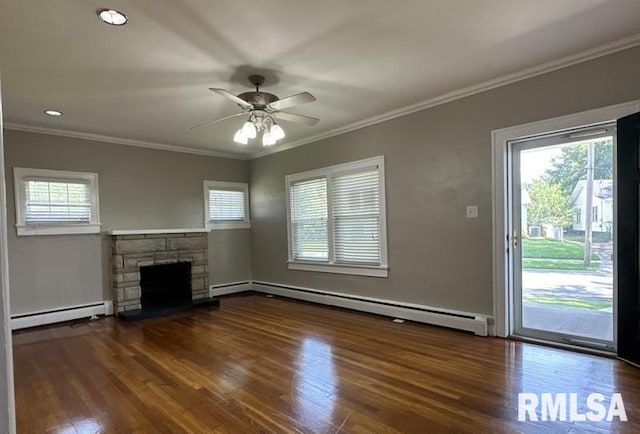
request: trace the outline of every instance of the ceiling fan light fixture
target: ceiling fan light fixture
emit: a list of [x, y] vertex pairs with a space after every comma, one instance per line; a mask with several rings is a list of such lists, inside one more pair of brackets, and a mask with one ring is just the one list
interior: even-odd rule
[[282, 99], [271, 93], [260, 91], [260, 87], [265, 83], [265, 77], [260, 75], [250, 75], [249, 82], [255, 87], [255, 91], [241, 93], [236, 95], [226, 89], [209, 87], [209, 90], [226, 98], [239, 106], [242, 111], [215, 120], [199, 124], [190, 128], [193, 130], [238, 116], [244, 116], [248, 114], [248, 118], [234, 135], [234, 142], [242, 144], [248, 144], [248, 140], [256, 138], [258, 134], [262, 133], [262, 146], [274, 146], [277, 141], [285, 138], [286, 134], [283, 128], [275, 123], [275, 118], [290, 122], [300, 123], [312, 126], [318, 123], [319, 119], [282, 111], [284, 109], [298, 105], [316, 101], [315, 97], [308, 92], [299, 93]]
[[285, 137], [285, 133], [283, 129], [279, 125], [274, 123], [270, 130], [271, 134], [271, 136], [275, 141], [283, 139]]
[[233, 140], [235, 141], [234, 142], [245, 145], [248, 143], [248, 137], [243, 133], [243, 129], [239, 129], [235, 134]]
[[128, 21], [126, 15], [119, 11], [112, 9], [98, 9], [97, 14], [100, 20], [107, 24], [115, 26], [120, 26], [125, 25]]
[[267, 130], [266, 130], [263, 135], [263, 146], [271, 146], [275, 144], [277, 142], [276, 141], [273, 137], [271, 132]]
[[244, 124], [242, 128], [242, 134], [247, 138], [252, 139], [256, 137], [257, 133], [256, 127], [254, 123], [250, 120], [247, 120]]

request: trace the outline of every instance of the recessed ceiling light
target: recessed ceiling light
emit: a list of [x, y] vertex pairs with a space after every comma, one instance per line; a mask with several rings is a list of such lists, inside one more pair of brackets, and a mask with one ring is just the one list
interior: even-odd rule
[[44, 110], [44, 113], [50, 116], [58, 117], [63, 115], [64, 114], [60, 111], [56, 110]]
[[128, 20], [126, 16], [122, 13], [116, 10], [110, 9], [101, 9], [97, 11], [97, 13], [100, 19], [105, 23], [110, 25], [119, 26], [126, 24]]

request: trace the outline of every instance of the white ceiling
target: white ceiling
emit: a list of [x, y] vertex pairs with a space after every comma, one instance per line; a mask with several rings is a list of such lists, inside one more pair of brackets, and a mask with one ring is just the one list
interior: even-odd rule
[[[244, 147], [230, 140], [244, 119], [237, 118], [191, 132], [191, 126], [237, 112], [237, 105], [207, 90], [208, 86], [227, 88], [235, 94], [251, 90], [245, 77], [260, 72], [268, 78], [264, 90], [284, 97], [307, 90], [318, 98], [316, 102], [286, 110], [322, 119], [315, 128], [282, 122], [287, 135], [281, 146], [286, 147], [337, 132], [376, 116], [610, 43], [616, 47], [640, 44], [640, 0], [328, 0], [318, 1], [286, 0], [256, 1], [244, 0], [192, 1], [186, 0], [63, 0], [0, 0], [0, 68], [6, 124], [79, 132], [186, 148], [193, 151], [232, 154], [240, 158], [262, 152], [259, 139]], [[106, 26], [97, 19], [96, 8], [117, 8], [129, 16], [129, 24], [123, 27]], [[62, 110], [65, 116], [56, 119], [42, 114], [48, 108]]]

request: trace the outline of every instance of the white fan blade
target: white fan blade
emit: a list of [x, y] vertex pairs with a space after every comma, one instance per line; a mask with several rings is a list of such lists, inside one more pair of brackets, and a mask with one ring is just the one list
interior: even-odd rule
[[269, 107], [275, 110], [280, 110], [294, 106], [316, 101], [316, 98], [308, 92], [304, 92], [274, 102], [268, 105]]
[[273, 115], [277, 118], [275, 119], [281, 120], [298, 123], [304, 124], [312, 126], [317, 124], [319, 121], [319, 119], [311, 117], [290, 113], [284, 112], [277, 112]]
[[245, 114], [244, 112], [240, 112], [228, 116], [211, 121], [210, 121], [196, 125], [190, 128], [190, 130], [193, 130], [206, 126], [216, 123]]
[[247, 102], [236, 96], [230, 92], [224, 89], [214, 88], [209, 88], [209, 90], [225, 97], [229, 99], [242, 107], [252, 109], [253, 105]]

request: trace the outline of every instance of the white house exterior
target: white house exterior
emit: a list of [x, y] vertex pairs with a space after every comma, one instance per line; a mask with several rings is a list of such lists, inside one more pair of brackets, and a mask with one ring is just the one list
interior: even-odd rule
[[[593, 193], [591, 215], [592, 213], [592, 232], [611, 232], [613, 221], [613, 182], [609, 179], [603, 180], [593, 180]], [[585, 231], [586, 193], [586, 180], [580, 180], [576, 185], [570, 197], [570, 203], [573, 209], [573, 222], [572, 229], [578, 231]]]

